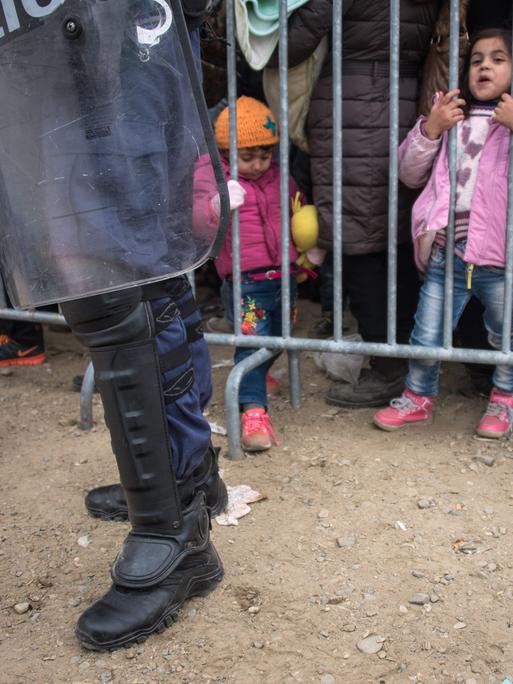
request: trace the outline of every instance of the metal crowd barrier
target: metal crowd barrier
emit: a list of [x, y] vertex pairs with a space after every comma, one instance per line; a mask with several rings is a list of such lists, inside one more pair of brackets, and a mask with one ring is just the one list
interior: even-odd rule
[[[229, 458], [241, 459], [238, 394], [241, 378], [259, 363], [282, 351], [287, 351], [289, 359], [291, 404], [296, 407], [300, 406], [299, 355], [300, 351], [323, 351], [391, 357], [436, 359], [442, 361], [475, 362], [493, 364], [513, 364], [511, 349], [511, 332], [513, 289], [513, 148], [510, 147], [509, 201], [507, 233], [504, 317], [501, 350], [455, 349], [452, 345], [453, 287], [453, 260], [446, 261], [443, 333], [443, 346], [429, 348], [397, 343], [396, 330], [397, 292], [398, 145], [399, 139], [399, 76], [400, 0], [390, 0], [390, 136], [388, 241], [387, 343], [374, 343], [347, 341], [342, 338], [343, 317], [342, 264], [343, 220], [342, 213], [342, 46], [343, 2], [333, 2], [332, 42], [333, 62], [333, 134], [334, 282], [334, 340], [325, 340], [291, 337], [288, 274], [283, 270], [282, 289], [283, 333], [281, 337], [258, 337], [241, 335], [241, 319], [235, 315], [234, 335], [206, 334], [209, 343], [254, 348], [260, 350], [233, 368], [228, 378], [225, 395], [225, 405], [228, 427]], [[280, 148], [282, 224], [282, 262], [288, 263], [289, 235], [288, 180], [289, 173], [287, 61], [287, 0], [280, 0], [279, 51], [280, 95]], [[232, 178], [237, 178], [236, 157], [237, 140], [235, 107], [236, 97], [236, 52], [234, 0], [227, 0], [227, 34], [228, 100], [230, 108], [230, 167]], [[450, 0], [450, 45], [449, 90], [458, 86], [459, 15], [459, 0]], [[456, 177], [456, 129], [450, 131], [449, 157], [451, 177], [450, 221], [447, 233], [447, 252], [452, 253], [454, 246], [454, 225]], [[238, 311], [240, 296], [240, 241], [238, 211], [232, 213], [234, 311]]]
[[[25, 311], [6, 308], [6, 301], [2, 284], [0, 280], [0, 306], [5, 308], [0, 308], [0, 319], [4, 319], [55, 325], [67, 326], [65, 319], [61, 314], [39, 311]], [[80, 413], [79, 428], [87, 431], [93, 427], [93, 420], [92, 399], [94, 388], [94, 369], [90, 361], [84, 374], [80, 395]]]
[[[228, 439], [228, 456], [233, 459], [241, 458], [238, 392], [243, 376], [261, 363], [284, 351], [288, 353], [291, 405], [297, 409], [300, 405], [300, 351], [322, 351], [387, 357], [420, 358], [449, 361], [512, 365], [511, 336], [513, 289], [513, 146], [510, 145], [509, 198], [506, 250], [505, 297], [501, 351], [456, 348], [452, 347], [453, 285], [453, 260], [446, 260], [443, 335], [443, 346], [430, 348], [400, 344], [396, 342], [398, 173], [397, 149], [399, 138], [399, 70], [400, 0], [390, 0], [390, 151], [389, 174], [387, 343], [373, 343], [343, 340], [342, 244], [343, 238], [342, 196], [342, 2], [333, 2], [332, 50], [333, 54], [333, 134], [334, 282], [334, 340], [323, 340], [291, 337], [288, 272], [282, 273], [282, 337], [259, 337], [242, 335], [240, 317], [235, 316], [234, 334], [205, 333], [208, 343], [253, 348], [257, 351], [233, 368], [226, 383], [225, 399]], [[290, 244], [288, 183], [289, 172], [287, 58], [287, 0], [280, 0], [279, 48], [280, 100], [280, 151], [282, 224], [282, 262], [287, 264]], [[237, 178], [236, 152], [237, 146], [236, 115], [236, 50], [234, 0], [227, 0], [227, 41], [228, 99], [230, 110], [230, 168], [232, 178]], [[449, 89], [458, 85], [459, 0], [451, 0]], [[241, 296], [240, 235], [238, 211], [232, 213], [233, 249], [233, 296], [234, 312], [238, 311]], [[450, 218], [447, 233], [447, 252], [453, 252], [456, 175], [456, 130], [452, 129], [449, 136], [449, 157], [451, 180]], [[92, 426], [92, 394], [94, 383], [92, 365], [88, 366], [83, 383], [81, 397], [81, 427], [86, 429]], [[65, 324], [63, 317], [56, 314], [24, 312], [0, 309], [0, 317], [22, 320]]]

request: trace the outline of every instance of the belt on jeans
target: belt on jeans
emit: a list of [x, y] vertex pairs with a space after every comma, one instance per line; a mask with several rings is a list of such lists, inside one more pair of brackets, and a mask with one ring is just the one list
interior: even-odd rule
[[[249, 270], [251, 271], [241, 272], [241, 279], [245, 278], [256, 281], [280, 279], [282, 276], [282, 267], [270, 269], [264, 268]], [[298, 272], [304, 272], [314, 279], [317, 278], [317, 274], [311, 270], [304, 267], [293, 264], [291, 264], [288, 273], [290, 274], [294, 274]], [[230, 281], [234, 280], [232, 274], [226, 277]]]
[[[241, 272], [241, 279], [248, 279], [260, 281], [261, 280], [272, 280], [281, 278], [282, 274], [281, 267], [273, 268], [258, 268], [243, 272]], [[295, 273], [297, 269], [292, 263], [289, 268], [289, 274]], [[231, 274], [226, 278], [231, 281], [233, 280], [233, 275]]]

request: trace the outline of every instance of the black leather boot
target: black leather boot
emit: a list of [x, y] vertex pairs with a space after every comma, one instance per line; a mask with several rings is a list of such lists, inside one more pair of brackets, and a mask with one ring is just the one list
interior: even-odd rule
[[216, 587], [223, 575], [222, 564], [214, 547], [210, 542], [204, 550], [185, 559], [176, 570], [158, 585], [147, 589], [127, 589], [117, 584], [113, 584], [105, 596], [84, 612], [77, 623], [76, 635], [83, 647], [94, 650], [113, 650], [142, 642], [153, 633], [159, 633], [176, 621], [179, 609], [186, 599], [196, 596], [205, 596]]
[[[95, 379], [102, 398], [106, 423], [109, 429], [132, 528], [112, 568], [113, 584], [104, 596], [85, 611], [78, 621], [76, 636], [87, 649], [110, 650], [140, 642], [154, 632], [162, 630], [173, 621], [179, 608], [187, 598], [210, 591], [223, 577], [223, 568], [209, 537], [210, 523], [204, 492], [197, 489], [191, 475], [178, 484], [175, 480], [159, 361], [149, 308], [140, 298], [140, 292], [136, 289], [62, 304], [63, 312], [73, 331], [89, 347], [95, 371]], [[187, 389], [187, 383], [176, 381], [175, 386]], [[188, 369], [183, 376], [191, 376]]]
[[331, 405], [350, 408], [359, 408], [376, 407], [387, 405], [391, 399], [400, 396], [403, 390], [407, 368], [407, 363], [404, 359], [386, 358], [375, 357], [371, 359], [370, 368], [363, 368], [357, 383], [337, 382], [332, 384], [326, 396], [326, 402]]
[[[207, 508], [211, 517], [219, 515], [225, 510], [228, 500], [228, 496], [225, 484], [219, 475], [218, 456], [220, 449], [211, 445], [207, 451], [204, 460], [193, 472], [191, 476], [196, 490], [201, 490], [205, 492]], [[128, 511], [126, 497], [121, 484], [112, 484], [93, 489], [85, 496], [85, 505], [88, 512], [92, 517], [110, 521], [124, 521], [128, 519]]]
[[204, 492], [198, 492], [188, 508], [183, 510], [184, 527], [175, 537], [168, 536], [129, 534], [112, 570], [113, 584], [104, 596], [85, 611], [79, 619], [76, 628], [76, 635], [83, 647], [94, 650], [112, 650], [142, 642], [153, 633], [162, 631], [176, 620], [179, 609], [188, 598], [205, 595], [212, 591], [222, 579], [224, 572], [220, 559], [213, 545], [209, 540], [209, 522], [204, 500]]

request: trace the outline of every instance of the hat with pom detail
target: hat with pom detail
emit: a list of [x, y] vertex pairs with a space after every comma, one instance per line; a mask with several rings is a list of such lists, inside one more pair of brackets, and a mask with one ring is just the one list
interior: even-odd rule
[[[270, 109], [261, 102], [251, 97], [242, 96], [237, 99], [236, 105], [237, 119], [237, 149], [274, 145], [279, 142], [278, 124]], [[219, 116], [215, 124], [215, 135], [218, 146], [222, 150], [229, 150], [229, 110], [227, 106]]]

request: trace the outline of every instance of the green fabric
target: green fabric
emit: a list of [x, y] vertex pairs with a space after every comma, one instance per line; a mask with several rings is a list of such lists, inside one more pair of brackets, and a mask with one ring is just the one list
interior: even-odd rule
[[[266, 36], [278, 30], [279, 18], [279, 0], [243, 0], [247, 10], [248, 22], [248, 29], [250, 33], [256, 36]], [[287, 15], [308, 2], [308, 0], [287, 0]]]

